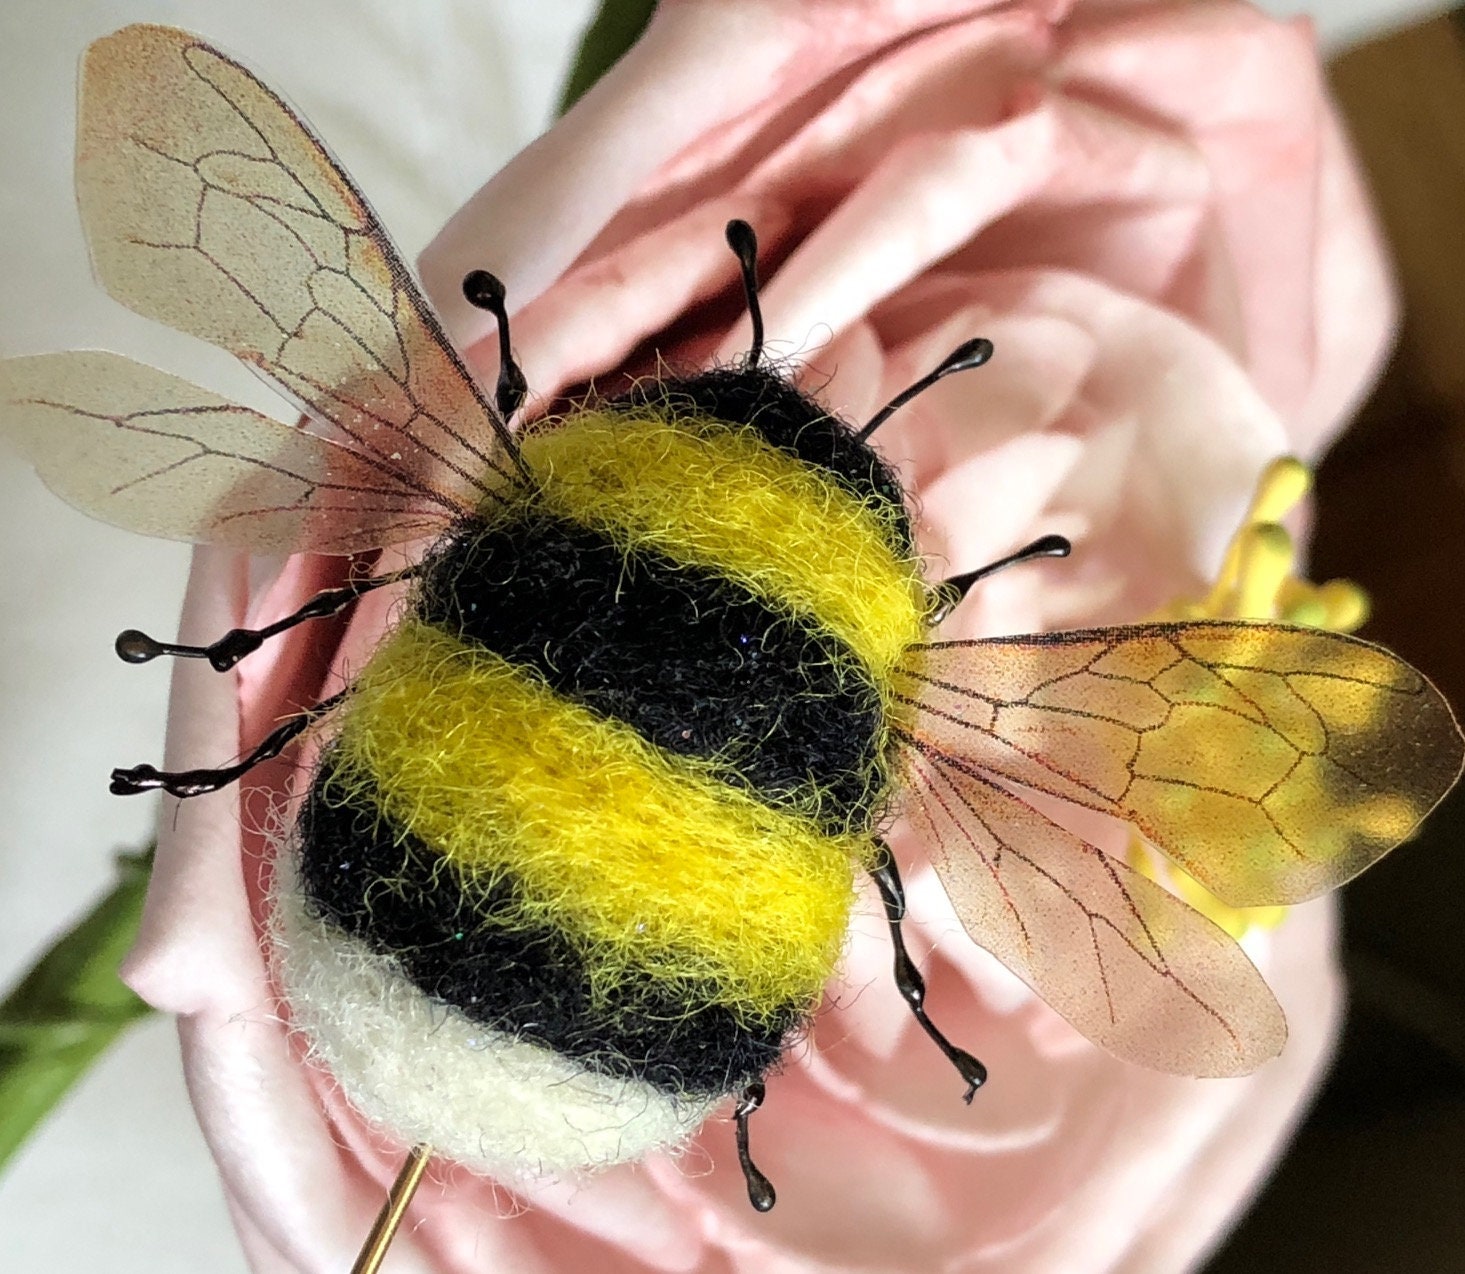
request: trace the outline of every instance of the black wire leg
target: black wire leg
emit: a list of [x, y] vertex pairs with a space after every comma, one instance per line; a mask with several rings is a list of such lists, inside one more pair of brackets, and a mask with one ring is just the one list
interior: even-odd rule
[[158, 789], [180, 798], [188, 798], [214, 792], [238, 780], [255, 766], [278, 755], [313, 723], [339, 705], [347, 693], [343, 691], [310, 708], [287, 718], [238, 763], [228, 767], [171, 772], [163, 772], [148, 764], [112, 770], [110, 790], [115, 795], [132, 795]]
[[963, 1100], [970, 1104], [977, 1090], [987, 1080], [987, 1071], [983, 1064], [971, 1054], [954, 1046], [929, 1019], [925, 1011], [926, 986], [922, 976], [911, 959], [904, 943], [901, 924], [906, 914], [906, 899], [893, 854], [883, 841], [877, 841], [878, 857], [871, 873], [881, 895], [894, 948], [894, 974], [897, 987], [920, 1025], [956, 1068], [968, 1085]]
[[336, 615], [368, 592], [416, 575], [420, 568], [413, 566], [384, 576], [367, 577], [338, 588], [320, 592], [295, 612], [259, 630], [234, 629], [208, 646], [193, 646], [161, 642], [138, 630], [126, 630], [116, 637], [115, 651], [127, 663], [142, 664], [162, 656], [206, 659], [216, 671], [227, 671], [270, 639], [303, 622]]

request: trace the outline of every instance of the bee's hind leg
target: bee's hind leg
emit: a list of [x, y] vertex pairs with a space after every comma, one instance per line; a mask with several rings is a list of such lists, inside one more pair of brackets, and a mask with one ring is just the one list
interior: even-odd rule
[[737, 1148], [741, 1170], [744, 1175], [750, 1202], [757, 1212], [770, 1211], [776, 1202], [776, 1193], [771, 1183], [752, 1161], [749, 1143], [749, 1118], [761, 1105], [765, 1097], [765, 1085], [759, 1080], [747, 1085], [741, 1094], [735, 1111]]
[[340, 704], [346, 695], [343, 691], [303, 711], [288, 717], [249, 753], [234, 765], [215, 769], [163, 772], [148, 764], [112, 770], [110, 790], [115, 795], [132, 795], [159, 788], [178, 798], [189, 798], [216, 791], [236, 781], [256, 765], [279, 755], [285, 747], [319, 719]]
[[897, 987], [920, 1025], [956, 1068], [968, 1085], [963, 1099], [969, 1104], [979, 1087], [986, 1081], [987, 1071], [983, 1064], [969, 1053], [952, 1045], [927, 1017], [924, 1006], [926, 991], [924, 979], [911, 959], [904, 943], [901, 926], [906, 914], [906, 899], [893, 854], [883, 841], [877, 841], [878, 856], [870, 873], [880, 892], [894, 948], [894, 974]]
[[141, 664], [162, 656], [206, 659], [216, 671], [227, 671], [270, 639], [303, 622], [335, 615], [364, 595], [378, 588], [412, 577], [421, 568], [414, 566], [381, 576], [365, 577], [338, 588], [324, 591], [314, 596], [295, 612], [261, 629], [234, 629], [208, 646], [191, 646], [160, 642], [137, 630], [125, 630], [115, 640], [116, 654], [127, 663]]

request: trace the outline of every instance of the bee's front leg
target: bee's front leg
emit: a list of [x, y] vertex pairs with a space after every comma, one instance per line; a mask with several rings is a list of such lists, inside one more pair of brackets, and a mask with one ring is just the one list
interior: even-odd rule
[[303, 622], [335, 615], [366, 594], [378, 588], [415, 576], [421, 567], [413, 566], [386, 575], [359, 579], [339, 588], [323, 591], [312, 598], [295, 612], [261, 629], [234, 629], [208, 646], [195, 646], [161, 642], [137, 630], [125, 630], [115, 640], [116, 654], [127, 663], [145, 663], [162, 656], [206, 659], [216, 671], [227, 671], [270, 639]]

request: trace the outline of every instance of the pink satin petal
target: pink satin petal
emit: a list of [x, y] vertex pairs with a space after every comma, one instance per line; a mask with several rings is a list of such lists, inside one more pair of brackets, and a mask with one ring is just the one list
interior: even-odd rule
[[1333, 958], [1337, 910], [1332, 900], [1320, 900], [1296, 909], [1286, 924], [1272, 934], [1266, 971], [1288, 1017], [1289, 1039], [1285, 1051], [1250, 1083], [1244, 1105], [1245, 1136], [1213, 1136], [1198, 1151], [1182, 1179], [1161, 1195], [1142, 1235], [1116, 1267], [1125, 1274], [1164, 1274], [1199, 1261], [1236, 1217], [1256, 1186], [1268, 1174], [1330, 1064], [1344, 1005], [1344, 988]]
[[[1193, 6], [1174, 22], [1141, 12], [1129, 21], [1080, 29], [1060, 60], [1064, 74], [1104, 89], [1168, 120], [1191, 135], [1217, 177], [1215, 197], [1218, 225], [1231, 251], [1234, 271], [1252, 285], [1238, 292], [1241, 352], [1264, 394], [1284, 412], [1302, 411], [1320, 371], [1350, 388], [1332, 402], [1341, 407], [1374, 374], [1378, 333], [1389, 329], [1387, 284], [1379, 269], [1381, 255], [1371, 223], [1355, 214], [1361, 200], [1355, 164], [1337, 140], [1337, 122], [1322, 93], [1312, 28], [1304, 20], [1280, 27], [1247, 6], [1213, 3]], [[1320, 356], [1351, 328], [1358, 312], [1322, 303], [1333, 283], [1325, 266], [1342, 267], [1366, 293], [1371, 303], [1364, 352], [1353, 368], [1324, 362]], [[1225, 77], [1206, 73], [1221, 63], [1229, 69]]]
[[465, 305], [457, 284], [471, 268], [491, 268], [505, 279], [516, 307], [539, 294], [573, 260], [647, 179], [682, 152], [703, 150], [696, 162], [700, 169], [716, 161], [717, 153], [695, 146], [704, 137], [727, 137], [726, 124], [792, 98], [810, 82], [919, 24], [938, 24], [968, 6], [951, 3], [890, 7], [884, 3], [799, 5], [780, 0], [694, 0], [660, 6], [644, 37], [556, 128], [527, 149], [464, 206], [419, 260], [422, 276], [457, 339], [469, 346], [491, 329], [491, 319]]
[[1121, 600], [1130, 615], [1143, 614], [1214, 570], [1263, 464], [1288, 446], [1284, 426], [1258, 395], [1250, 380], [1212, 340], [1172, 316], [1074, 274], [1011, 275], [988, 285], [1010, 305], [1066, 315], [1103, 333], [1102, 356], [1082, 388], [1083, 405], [1093, 420], [1134, 430], [1128, 453], [1103, 466], [1076, 464], [1066, 488], [1052, 502], [1056, 509], [1071, 504], [1103, 525], [1112, 544], [1090, 541], [1091, 563], [1112, 553], [1112, 568], [1128, 573], [1137, 557], [1145, 562], [1146, 584], [1133, 586]]
[[[777, 75], [793, 51], [784, 37], [788, 24], [750, 25], [738, 5], [663, 5], [641, 42], [556, 127], [525, 150], [459, 211], [419, 259], [420, 273], [456, 339], [467, 347], [492, 330], [492, 319], [466, 305], [458, 285], [471, 269], [490, 268], [504, 279], [515, 309], [537, 296], [569, 265], [657, 168], [709, 129], [761, 102], [770, 76]], [[727, 47], [738, 47], [742, 56], [729, 62], [723, 55]]]
[[609, 1244], [651, 1269], [670, 1271], [695, 1270], [704, 1252], [703, 1242], [694, 1218], [668, 1200], [645, 1171], [637, 1167], [610, 1172], [584, 1183], [559, 1183], [534, 1192], [533, 1206], [591, 1242]]
[[[1085, 447], [1079, 439], [1060, 433], [1020, 435], [968, 460], [960, 461], [923, 489], [922, 521], [946, 533], [923, 538], [923, 547], [936, 558], [933, 573], [955, 574], [979, 568], [1020, 546], [1041, 523], [1049, 534], [1056, 521], [1043, 522], [1045, 509], [1077, 465], [1085, 463]], [[982, 518], [979, 522], [965, 517], [972, 507], [973, 493], [980, 493]], [[1041, 481], [1032, 481], [1033, 474], [1043, 475]]]
[[[910, 461], [910, 478], [923, 487], [965, 460], [1025, 434], [1049, 431], [1060, 425], [1095, 363], [1097, 336], [1089, 327], [1056, 313], [996, 309], [985, 301], [981, 276], [947, 276], [911, 290], [908, 301], [881, 307], [878, 326], [889, 347], [881, 399], [889, 399], [932, 369], [958, 345], [978, 335], [991, 340], [999, 353], [983, 367], [939, 381], [880, 428], [878, 446], [888, 456]], [[936, 312], [948, 315], [938, 324], [930, 320]]]
[[[239, 840], [239, 792], [231, 788], [184, 803], [166, 796], [156, 859], [139, 936], [123, 967], [122, 976], [140, 996], [164, 1010], [185, 1015], [251, 996], [263, 959], [250, 926], [243, 892]], [[240, 742], [237, 677], [216, 673], [201, 661], [181, 660], [174, 665], [165, 767], [191, 767], [210, 755], [222, 763], [236, 754]], [[246, 606], [244, 560], [224, 550], [198, 549], [180, 623], [181, 641], [205, 642], [243, 622]]]
[[[262, 978], [254, 1011], [221, 1017], [199, 1013], [180, 1022], [189, 1092], [223, 1175], [232, 1204], [252, 1217], [261, 1239], [299, 1269], [315, 1274], [338, 1269], [357, 1252], [380, 1206], [382, 1192], [347, 1162], [320, 1117], [318, 1101], [307, 1075], [285, 1044], [285, 1031], [269, 1012], [273, 998]], [[433, 1265], [409, 1241], [401, 1254], [404, 1269], [431, 1270]]]
[[1316, 243], [1312, 375], [1302, 400], [1292, 409], [1290, 434], [1300, 455], [1314, 458], [1330, 443], [1337, 421], [1349, 419], [1380, 373], [1390, 351], [1399, 316], [1391, 271], [1380, 228], [1373, 215], [1355, 157], [1336, 117], [1330, 113], [1322, 121], [1318, 202], [1318, 217], [1331, 233], [1319, 235]]
[[[665, 328], [700, 303], [737, 286], [737, 266], [724, 241], [724, 226], [735, 216], [755, 222], [765, 242], [774, 242], [786, 219], [776, 208], [749, 200], [728, 198], [700, 207], [683, 217], [647, 231], [610, 257], [590, 260], [579, 266], [515, 319], [515, 345], [522, 343], [524, 370], [538, 393], [548, 394], [606, 369], [619, 366], [649, 332]], [[481, 375], [497, 374], [497, 354], [484, 343], [469, 353]], [[679, 350], [676, 358], [691, 365], [707, 361], [722, 331], [710, 335], [702, 360]], [[747, 345], [748, 329], [740, 324], [737, 331], [738, 352]], [[613, 383], [603, 387], [609, 393], [624, 387]]]
[[769, 290], [768, 321], [773, 329], [798, 339], [821, 323], [841, 328], [965, 243], [982, 225], [1003, 215], [1040, 188], [1048, 122], [1040, 115], [1026, 115], [1000, 131], [913, 139], [900, 146], [812, 234]]
[[[849, 420], [862, 425], [914, 379], [896, 373], [898, 388], [887, 391], [891, 381], [891, 369], [885, 354], [885, 335], [867, 318], [833, 335], [822, 334], [819, 342], [812, 347], [797, 351], [794, 358], [807, 360], [801, 368], [796, 362], [791, 369], [801, 387], [817, 396], [834, 412]], [[899, 465], [903, 457], [885, 446], [889, 435], [882, 428], [877, 449], [890, 462]]]

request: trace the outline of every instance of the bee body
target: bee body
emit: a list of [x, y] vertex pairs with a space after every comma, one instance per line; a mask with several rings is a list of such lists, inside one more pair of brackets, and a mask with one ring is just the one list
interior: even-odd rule
[[[898, 480], [848, 427], [774, 373], [751, 368], [659, 383], [524, 439], [536, 489], [460, 522], [428, 555], [408, 617], [361, 672], [318, 767], [298, 824], [298, 885], [319, 945], [350, 944], [360, 958], [391, 961], [411, 991], [525, 1058], [524, 1076], [552, 1057], [584, 1081], [540, 1090], [546, 1120], [564, 1126], [560, 1097], [612, 1084], [618, 1124], [634, 1123], [637, 1109], [695, 1124], [715, 1102], [762, 1077], [812, 1011], [838, 956], [859, 867], [868, 863], [895, 776], [890, 664], [900, 652], [891, 632], [920, 638], [924, 599]], [[339, 1013], [308, 1031], [357, 1105], [373, 1110], [344, 1059], [367, 1050], [361, 1022]], [[811, 536], [863, 560], [874, 582], [851, 595], [823, 580]], [[522, 1162], [521, 1132], [516, 1122], [501, 1153], [487, 1146], [469, 1161]], [[314, 999], [289, 985], [317, 974], [282, 962], [292, 1005]], [[618, 1152], [633, 1158], [645, 1149], [621, 1128]], [[626, 1102], [625, 1085], [641, 1089], [645, 1105]], [[438, 1146], [451, 1130], [422, 1130]], [[596, 1147], [568, 1151], [601, 1162]]]

